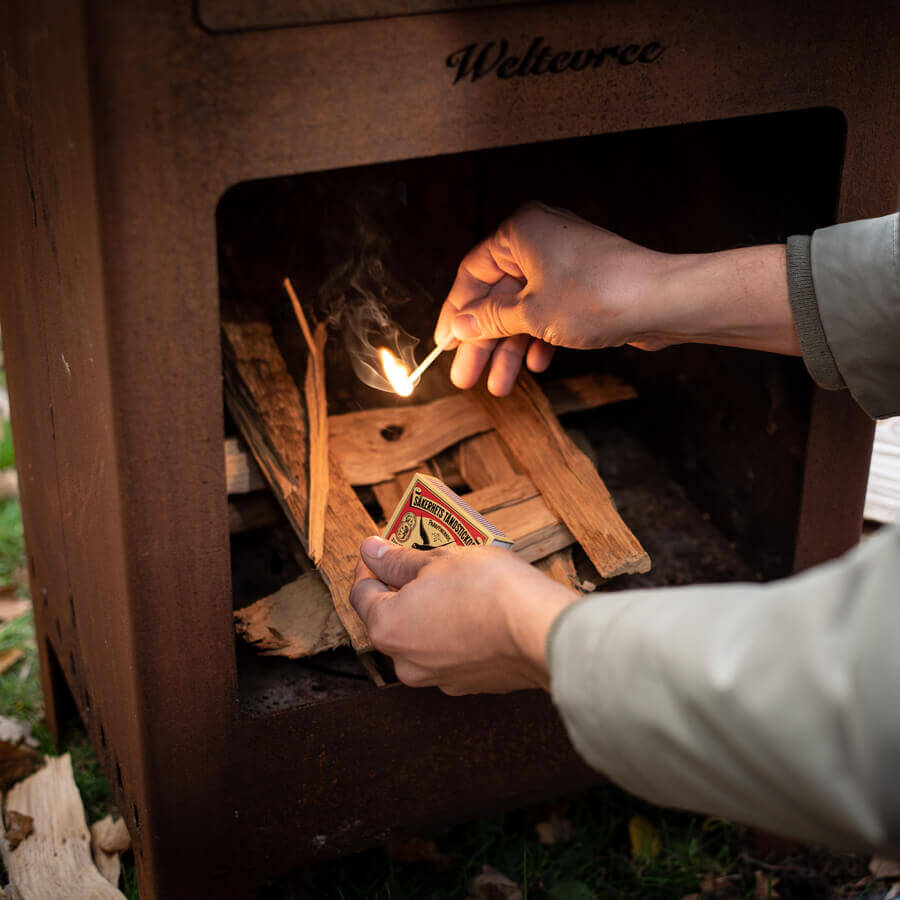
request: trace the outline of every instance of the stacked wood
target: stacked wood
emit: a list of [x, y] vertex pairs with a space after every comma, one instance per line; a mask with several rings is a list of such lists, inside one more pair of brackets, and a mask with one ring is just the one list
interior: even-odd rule
[[[286, 366], [267, 322], [226, 320], [222, 322], [225, 356], [225, 398], [230, 412], [269, 486], [305, 549], [309, 552], [308, 520], [309, 514], [308, 426], [298, 389]], [[372, 646], [365, 628], [349, 601], [360, 542], [378, 530], [335, 460], [333, 453], [329, 453], [329, 487], [324, 519], [323, 552], [317, 568], [331, 592], [335, 608], [354, 648], [359, 652], [370, 651]]]

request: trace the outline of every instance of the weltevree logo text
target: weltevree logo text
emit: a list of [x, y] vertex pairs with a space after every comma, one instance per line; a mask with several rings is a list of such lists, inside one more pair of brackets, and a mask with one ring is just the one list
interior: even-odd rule
[[447, 57], [446, 66], [455, 70], [454, 85], [469, 78], [473, 83], [491, 73], [502, 79], [532, 75], [557, 74], [567, 71], [579, 71], [598, 68], [606, 61], [626, 66], [636, 63], [651, 63], [660, 58], [664, 48], [658, 41], [638, 44], [612, 45], [600, 48], [599, 41], [596, 48], [569, 50], [557, 50], [544, 43], [544, 37], [535, 37], [523, 55], [510, 54], [508, 40], [489, 41], [483, 44], [473, 43], [453, 52]]

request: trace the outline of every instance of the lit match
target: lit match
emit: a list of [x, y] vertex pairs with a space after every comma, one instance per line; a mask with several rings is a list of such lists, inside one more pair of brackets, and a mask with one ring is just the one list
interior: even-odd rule
[[402, 396], [410, 396], [422, 374], [428, 369], [452, 341], [452, 332], [441, 344], [437, 345], [412, 372], [386, 348], [382, 348], [379, 352], [385, 375], [395, 392]]

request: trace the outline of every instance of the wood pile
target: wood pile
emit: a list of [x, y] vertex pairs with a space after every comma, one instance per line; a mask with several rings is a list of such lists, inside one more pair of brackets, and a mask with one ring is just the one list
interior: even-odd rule
[[261, 652], [297, 658], [349, 643], [360, 655], [374, 649], [365, 628], [348, 601], [362, 539], [381, 530], [354, 490], [368, 486], [380, 505], [382, 522], [390, 515], [415, 470], [433, 474], [457, 489], [468, 489], [465, 500], [514, 540], [513, 550], [567, 586], [573, 587], [572, 544], [580, 544], [602, 578], [649, 570], [649, 557], [621, 518], [595, 466], [559, 424], [558, 415], [635, 397], [633, 389], [616, 378], [591, 376], [556, 381], [544, 392], [531, 376], [523, 373], [510, 397], [497, 399], [481, 388], [402, 408], [372, 409], [327, 417], [323, 356], [325, 326], [310, 327], [296, 298], [291, 296], [308, 351], [306, 377], [302, 393], [292, 377], [267, 322], [223, 316], [226, 403], [242, 437], [224, 443], [232, 530], [256, 527], [271, 519], [274, 505], [258, 489], [266, 484], [316, 568], [272, 595], [236, 612], [236, 630]]

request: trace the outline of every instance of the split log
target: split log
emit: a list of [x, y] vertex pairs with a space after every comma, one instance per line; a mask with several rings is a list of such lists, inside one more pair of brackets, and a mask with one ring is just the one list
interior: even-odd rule
[[[309, 553], [309, 537], [307, 531], [309, 499], [308, 493], [307, 426], [299, 393], [266, 322], [239, 322], [222, 320], [225, 356], [225, 395], [229, 410], [275, 496], [305, 549]], [[329, 490], [326, 507], [324, 548], [319, 570], [330, 590], [335, 608], [358, 653], [373, 649], [366, 630], [349, 601], [360, 544], [368, 536], [377, 532], [377, 528], [341, 471], [333, 453], [329, 453]]]
[[327, 329], [325, 323], [318, 323], [313, 334], [289, 278], [285, 278], [284, 283], [306, 343], [308, 352], [304, 389], [308, 424], [308, 444], [309, 448], [308, 465], [308, 520], [307, 527], [309, 556], [317, 566], [321, 561], [324, 549], [324, 523], [329, 485], [328, 434], [327, 401], [325, 378], [324, 348], [327, 337]]
[[258, 467], [243, 442], [238, 437], [231, 437], [225, 439], [225, 459], [227, 494], [242, 494], [260, 490], [266, 487], [266, 483]]
[[578, 580], [571, 547], [559, 551], [536, 562], [536, 566], [553, 580], [576, 593], [580, 593], [577, 588]]
[[[277, 592], [235, 612], [236, 632], [263, 654], [300, 658], [348, 644], [349, 640], [334, 610], [328, 591], [317, 573], [308, 573], [285, 586]], [[509, 481], [466, 494], [466, 501], [481, 513], [487, 516], [514, 541], [513, 550], [529, 562], [542, 558], [572, 544], [574, 540], [570, 532], [548, 508], [528, 476], [516, 476]], [[369, 660], [360, 655], [364, 667]]]
[[5, 838], [5, 826], [0, 823], [0, 848], [15, 895], [24, 898], [53, 898], [57, 900], [107, 900], [121, 900], [125, 896], [105, 880], [93, 863], [90, 848], [90, 834], [80, 796], [73, 778], [70, 756], [66, 754], [57, 758], [48, 757], [44, 768], [12, 788], [6, 796], [5, 808], [32, 817], [35, 829], [14, 849], [10, 849]]
[[[544, 570], [557, 580], [565, 559], [555, 561], [557, 554], [565, 554], [574, 540], [569, 530], [547, 506], [533, 482], [527, 476], [517, 475], [518, 468], [495, 430], [469, 439], [460, 445], [459, 459], [461, 474], [474, 491], [466, 498], [514, 540], [513, 550], [531, 563], [547, 559]], [[498, 512], [503, 508], [527, 500], [532, 501], [514, 512]], [[571, 561], [571, 550], [567, 557]]]
[[[485, 412], [468, 392], [451, 395], [426, 404], [367, 410], [328, 417], [330, 453], [337, 458], [347, 480], [354, 485], [371, 485], [390, 480], [400, 471], [420, 468], [424, 462], [457, 442], [491, 430], [492, 424]], [[635, 397], [635, 390], [616, 377], [588, 375], [558, 380], [547, 385], [547, 395], [557, 415], [590, 409]], [[259, 479], [254, 479], [255, 465], [241, 468], [234, 455], [238, 446], [230, 438], [226, 443], [226, 478], [228, 494], [242, 493], [259, 488]]]
[[620, 574], [647, 572], [650, 567], [649, 556], [618, 514], [603, 481], [588, 459], [574, 444], [562, 428], [548, 400], [532, 377], [523, 371], [509, 397], [495, 398], [482, 383], [474, 390], [511, 455], [531, 478], [549, 506], [568, 527], [602, 576], [607, 579]]
[[275, 593], [234, 612], [236, 630], [239, 636], [252, 645], [263, 655], [276, 655], [294, 659], [308, 656], [349, 644], [349, 638], [336, 613], [330, 593], [318, 573], [310, 572], [283, 587]]

